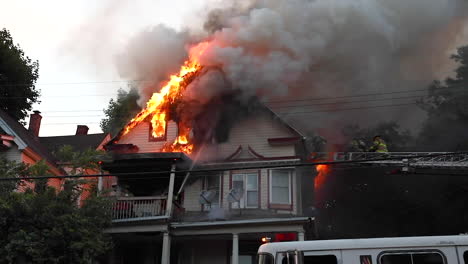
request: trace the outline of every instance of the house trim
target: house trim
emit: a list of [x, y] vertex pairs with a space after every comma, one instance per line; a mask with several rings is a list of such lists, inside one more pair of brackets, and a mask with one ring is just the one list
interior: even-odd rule
[[0, 127], [9, 135], [14, 136], [14, 141], [18, 147], [19, 150], [22, 150], [26, 148], [27, 146], [26, 142], [22, 140], [19, 136], [5, 121], [0, 118]]
[[301, 139], [301, 137], [285, 137], [281, 138], [268, 138], [267, 140], [270, 145], [274, 146], [278, 146], [294, 144], [300, 141]]
[[238, 225], [261, 224], [287, 223], [292, 223], [290, 224], [301, 222], [306, 222], [313, 221], [316, 219], [313, 217], [287, 217], [283, 218], [270, 218], [254, 219], [238, 220], [216, 221], [212, 222], [208, 221], [202, 222], [174, 222], [169, 225], [174, 229], [181, 228], [201, 227], [214, 226], [219, 226]]
[[170, 224], [172, 230], [171, 233], [176, 236], [193, 235], [212, 235], [225, 234], [260, 233], [283, 232], [304, 232], [304, 224], [314, 220], [314, 218], [304, 217], [289, 217], [287, 218], [274, 218], [260, 219], [238, 220], [227, 221], [209, 222], [195, 222], [189, 223], [179, 222]]
[[238, 145], [240, 146], [230, 155], [225, 159], [225, 161], [229, 161], [232, 160], [242, 152], [242, 145]]

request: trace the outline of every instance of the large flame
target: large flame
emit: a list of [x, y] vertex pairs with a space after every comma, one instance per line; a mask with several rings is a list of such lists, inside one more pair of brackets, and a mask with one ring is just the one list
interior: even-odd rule
[[329, 165], [321, 164], [317, 165], [316, 166], [317, 174], [314, 180], [314, 186], [316, 189], [321, 187], [324, 183], [326, 179], [326, 177], [329, 172]]
[[[124, 129], [123, 131], [123, 135], [128, 133], [142, 121], [150, 119], [152, 126], [152, 137], [163, 137], [166, 133], [166, 125], [169, 117], [170, 106], [180, 100], [185, 89], [192, 80], [196, 78], [197, 73], [203, 68], [195, 59], [190, 59], [183, 64], [178, 74], [171, 75], [169, 80], [165, 86], [163, 86], [159, 92], [154, 93], [148, 102], [146, 108], [136, 115]], [[167, 152], [183, 152], [189, 154], [193, 152], [193, 144], [190, 143], [190, 129], [189, 124], [179, 124], [179, 131], [178, 136], [172, 144], [166, 143], [160, 151]]]

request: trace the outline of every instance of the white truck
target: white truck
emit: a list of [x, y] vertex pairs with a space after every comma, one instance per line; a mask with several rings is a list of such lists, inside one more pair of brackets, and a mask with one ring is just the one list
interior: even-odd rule
[[468, 264], [468, 235], [459, 235], [455, 236], [406, 237], [384, 238], [360, 239], [326, 240], [304, 241], [289, 242], [269, 243], [261, 245], [258, 251], [257, 264], [464, 264]]

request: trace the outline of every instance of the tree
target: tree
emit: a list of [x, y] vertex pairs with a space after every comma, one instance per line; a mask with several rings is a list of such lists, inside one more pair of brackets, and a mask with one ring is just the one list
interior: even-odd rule
[[[44, 184], [46, 181], [34, 181], [35, 187], [27, 189], [23, 192], [9, 191], [0, 195], [0, 263], [93, 263], [94, 259], [107, 251], [111, 245], [110, 237], [103, 233], [103, 229], [110, 226], [111, 219], [109, 199], [98, 195], [95, 186], [85, 201], [79, 205], [78, 201], [84, 186], [82, 180], [76, 179], [64, 181], [62, 190], [57, 190]], [[26, 176], [40, 176], [47, 175], [47, 164], [43, 161], [19, 171]], [[1, 162], [0, 177], [11, 177], [13, 173], [3, 173], [6, 172], [17, 171], [17, 164]]]
[[39, 68], [39, 64], [38, 61], [32, 61], [29, 57], [25, 56], [24, 52], [19, 45], [15, 45], [9, 31], [3, 28], [0, 32], [0, 108], [8, 113], [17, 120], [21, 120], [25, 118], [28, 112], [32, 109], [32, 105], [37, 102], [40, 94], [39, 90], [36, 89], [35, 84], [39, 76], [38, 72]]
[[421, 130], [418, 140], [418, 145], [421, 150], [430, 151], [447, 151], [468, 150], [468, 139], [466, 139], [466, 131], [468, 131], [468, 46], [459, 47], [456, 54], [450, 57], [459, 65], [455, 71], [456, 74], [454, 78], [448, 78], [444, 81], [437, 80], [432, 83], [428, 90], [428, 95], [419, 102], [422, 109], [426, 111], [428, 116]]
[[119, 89], [117, 99], [111, 99], [107, 108], [108, 109], [104, 109], [104, 114], [107, 116], [100, 122], [101, 129], [106, 133], [110, 133], [114, 135], [120, 131], [141, 109], [137, 102], [139, 98], [138, 91], [134, 87], [130, 87], [130, 91]]

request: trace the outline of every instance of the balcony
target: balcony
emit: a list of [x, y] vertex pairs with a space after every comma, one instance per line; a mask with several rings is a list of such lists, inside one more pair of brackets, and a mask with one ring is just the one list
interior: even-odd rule
[[153, 220], [162, 219], [166, 218], [166, 206], [167, 196], [145, 196], [143, 197], [120, 197], [112, 202], [112, 222], [116, 223], [119, 222], [126, 222], [148, 220]]

